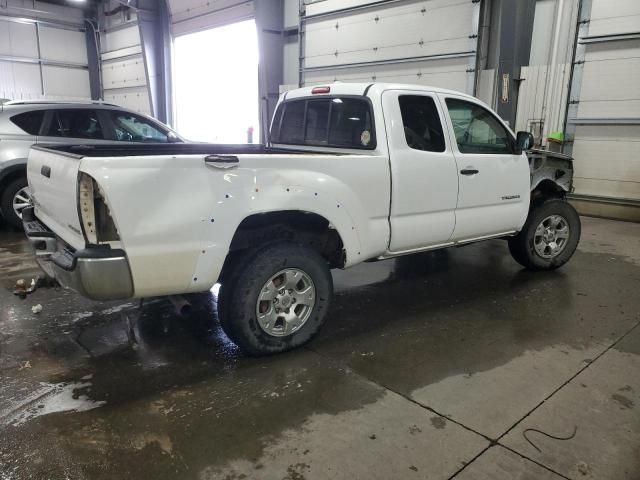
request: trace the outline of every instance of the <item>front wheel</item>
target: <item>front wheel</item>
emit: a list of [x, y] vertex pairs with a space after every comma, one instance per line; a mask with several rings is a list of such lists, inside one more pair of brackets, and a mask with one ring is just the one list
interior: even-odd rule
[[296, 244], [284, 242], [265, 247], [253, 253], [250, 258], [238, 263], [232, 274], [222, 284], [218, 299], [219, 318], [223, 329], [230, 339], [249, 355], [264, 355], [282, 352], [305, 344], [316, 334], [324, 322], [333, 292], [332, 278], [326, 261], [315, 250]]
[[509, 249], [513, 258], [524, 267], [533, 270], [551, 270], [561, 267], [571, 258], [577, 247], [581, 233], [581, 226], [578, 214], [570, 204], [562, 200], [549, 200], [537, 206], [533, 207], [521, 232], [517, 235], [509, 239]]

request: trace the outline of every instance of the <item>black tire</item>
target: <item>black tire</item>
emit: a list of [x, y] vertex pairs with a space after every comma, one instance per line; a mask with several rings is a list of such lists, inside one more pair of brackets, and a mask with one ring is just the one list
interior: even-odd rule
[[[552, 270], [561, 267], [572, 257], [577, 247], [581, 233], [581, 224], [577, 211], [565, 200], [553, 199], [533, 207], [521, 232], [517, 235], [509, 239], [509, 249], [512, 256], [518, 263], [530, 270]], [[543, 257], [539, 254], [534, 245], [534, 241], [536, 229], [543, 221], [553, 215], [558, 215], [565, 219], [569, 229], [569, 235], [563, 248], [557, 255], [550, 258]]]
[[[229, 338], [247, 355], [257, 356], [280, 353], [300, 346], [310, 341], [319, 330], [324, 322], [333, 294], [332, 278], [326, 261], [315, 250], [289, 242], [270, 244], [261, 249], [254, 251], [238, 261], [232, 271], [223, 282], [218, 297], [218, 315], [221, 326]], [[266, 283], [281, 270], [294, 268], [300, 270], [310, 278], [315, 289], [315, 302], [308, 317], [299, 329], [286, 336], [273, 336], [263, 329], [257, 319], [256, 309], [259, 295]]]
[[22, 229], [22, 220], [16, 213], [13, 208], [13, 200], [17, 192], [27, 186], [28, 184], [26, 176], [21, 176], [9, 182], [3, 190], [0, 197], [0, 211], [6, 223], [17, 229]]

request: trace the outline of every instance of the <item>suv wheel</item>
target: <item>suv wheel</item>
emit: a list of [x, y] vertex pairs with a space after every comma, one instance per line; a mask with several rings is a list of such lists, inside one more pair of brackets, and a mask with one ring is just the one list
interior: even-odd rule
[[6, 222], [15, 228], [22, 229], [22, 211], [27, 207], [31, 206], [31, 196], [29, 192], [27, 178], [25, 177], [19, 177], [8, 184], [4, 189], [0, 198], [0, 210]]
[[532, 209], [522, 230], [518, 235], [509, 239], [509, 250], [515, 260], [526, 268], [533, 270], [550, 270], [558, 268], [565, 264], [572, 256], [576, 249], [581, 235], [581, 226], [579, 216], [573, 207], [565, 201], [556, 199], [547, 201]]
[[267, 246], [237, 264], [235, 269], [221, 287], [218, 299], [219, 320], [224, 331], [247, 355], [262, 355], [282, 352], [305, 344], [316, 334], [324, 322], [333, 292], [332, 278], [326, 261], [314, 250], [288, 241]]

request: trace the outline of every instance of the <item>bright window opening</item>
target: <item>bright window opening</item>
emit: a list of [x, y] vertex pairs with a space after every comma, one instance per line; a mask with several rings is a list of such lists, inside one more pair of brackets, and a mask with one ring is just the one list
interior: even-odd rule
[[217, 143], [259, 143], [258, 43], [255, 21], [249, 20], [195, 33], [176, 37], [174, 41], [174, 60], [175, 114], [176, 130], [189, 140]]

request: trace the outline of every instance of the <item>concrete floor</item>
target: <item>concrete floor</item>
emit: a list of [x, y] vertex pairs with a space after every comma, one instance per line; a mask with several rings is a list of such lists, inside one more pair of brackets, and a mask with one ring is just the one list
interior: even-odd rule
[[[334, 272], [337, 292], [330, 316], [321, 334], [307, 348], [267, 359], [244, 358], [221, 332], [214, 317], [212, 294], [199, 297], [191, 318], [176, 318], [166, 300], [150, 301], [136, 328], [139, 343], [134, 349], [128, 341], [123, 313], [133, 304], [89, 302], [58, 288], [40, 289], [23, 301], [10, 293], [17, 278], [30, 279], [37, 271], [21, 234], [0, 232], [0, 480], [35, 478], [266, 479], [588, 479], [638, 480], [640, 474], [640, 224], [583, 218], [583, 239], [573, 260], [558, 272], [529, 273], [510, 259], [504, 241], [494, 241], [454, 250], [362, 265], [345, 272]], [[31, 307], [39, 303], [45, 310], [33, 315]]]

